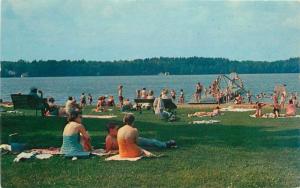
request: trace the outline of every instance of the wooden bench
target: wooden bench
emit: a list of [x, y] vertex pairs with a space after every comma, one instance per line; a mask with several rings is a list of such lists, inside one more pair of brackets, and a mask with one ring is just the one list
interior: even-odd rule
[[151, 109], [153, 106], [154, 100], [156, 99], [134, 99], [135, 104], [136, 102], [137, 110], [140, 110], [141, 112], [141, 108], [142, 104], [150, 104]]
[[36, 117], [37, 115], [37, 111], [40, 110], [41, 110], [42, 116], [44, 115], [44, 112], [47, 105], [47, 99], [43, 98], [44, 99], [40, 98], [30, 95], [18, 94], [11, 94], [11, 98], [13, 103], [14, 110], [19, 109], [26, 109], [35, 110], [36, 112]]

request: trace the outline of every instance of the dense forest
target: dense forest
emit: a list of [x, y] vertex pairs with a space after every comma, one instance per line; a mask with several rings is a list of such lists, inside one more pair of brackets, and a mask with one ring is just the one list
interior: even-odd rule
[[268, 62], [270, 61], [239, 61], [222, 58], [202, 58], [204, 57], [174, 58], [161, 57], [159, 58], [151, 58], [130, 60], [108, 61], [95, 61], [75, 60], [77, 61], [63, 60], [59, 61], [53, 60], [43, 60], [28, 62], [29, 61], [20, 60], [16, 62], [8, 61], [1, 61], [1, 77], [14, 77], [27, 76], [31, 77], [64, 76], [97, 76], [120, 75], [156, 75], [163, 72], [168, 72], [172, 75], [210, 74], [226, 74], [231, 72], [246, 73], [299, 73], [300, 61], [300, 57], [283, 60]]

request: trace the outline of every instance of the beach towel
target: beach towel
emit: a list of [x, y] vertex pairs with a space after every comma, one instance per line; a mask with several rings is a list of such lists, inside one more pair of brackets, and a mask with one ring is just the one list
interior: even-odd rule
[[6, 111], [6, 113], [11, 113], [18, 114], [22, 114], [24, 113], [19, 111], [13, 110], [11, 111]]
[[[292, 116], [285, 116], [285, 114], [280, 114], [278, 118], [281, 118], [279, 119], [284, 118], [300, 118], [300, 115]], [[272, 113], [265, 113], [267, 114], [262, 114], [264, 115], [260, 118], [267, 118], [274, 119], [274, 114]], [[253, 114], [248, 116], [251, 116], [249, 117], [256, 118], [255, 114]]]
[[118, 116], [112, 115], [82, 115], [83, 118], [89, 118], [104, 119], [109, 119], [117, 117]]
[[17, 155], [17, 157], [12, 161], [14, 162], [18, 162], [22, 160], [30, 159], [31, 158], [35, 155], [37, 154], [34, 152], [27, 153], [25, 152], [21, 152], [21, 153]]
[[55, 148], [49, 147], [51, 148], [41, 149], [33, 149], [30, 151], [35, 152], [41, 154], [47, 154], [56, 155], [61, 154], [60, 152], [60, 148]]
[[122, 157], [118, 154], [116, 155], [114, 155], [105, 159], [105, 161], [137, 161], [143, 158], [143, 157], [150, 158], [157, 157], [155, 158], [160, 157], [164, 155], [155, 155], [148, 151], [144, 150], [142, 151], [145, 153], [141, 156], [133, 158]]
[[220, 111], [224, 111], [235, 112], [245, 112], [254, 111], [257, 109], [251, 108], [234, 108], [230, 106], [226, 108], [221, 108]]
[[43, 160], [41, 159], [48, 159], [52, 157], [54, 155], [48, 154], [37, 154], [37, 153], [33, 151], [31, 152], [23, 152], [17, 155], [17, 157], [12, 161], [14, 162], [18, 162], [29, 159], [34, 158], [39, 159]]
[[218, 120], [203, 120], [199, 121], [194, 121], [188, 123], [190, 124], [212, 124], [219, 123], [222, 121]]
[[6, 144], [2, 144], [1, 143], [0, 148], [4, 150], [11, 151], [11, 145]]
[[38, 154], [35, 156], [38, 160], [39, 159], [43, 160], [44, 159], [48, 159], [52, 157], [54, 155], [50, 154]]
[[107, 152], [103, 149], [96, 149], [92, 151], [91, 154], [101, 157], [103, 156], [114, 155], [118, 153], [118, 151], [112, 152]]
[[142, 157], [143, 159], [143, 156], [132, 158], [128, 158], [120, 157], [118, 153], [117, 155], [112, 156], [105, 159], [105, 161], [136, 161], [141, 159]]
[[221, 115], [224, 115], [224, 113], [221, 113], [221, 114], [213, 116], [207, 114], [203, 115], [200, 115], [188, 114], [189, 119], [191, 117], [213, 117]]

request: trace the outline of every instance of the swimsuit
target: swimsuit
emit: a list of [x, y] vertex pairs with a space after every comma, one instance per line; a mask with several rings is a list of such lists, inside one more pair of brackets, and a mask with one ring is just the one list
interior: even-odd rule
[[80, 139], [79, 134], [74, 134], [70, 136], [63, 136], [63, 143], [61, 147], [61, 153], [67, 156], [89, 156], [90, 154], [90, 152], [85, 152], [83, 149], [82, 145], [80, 143]]

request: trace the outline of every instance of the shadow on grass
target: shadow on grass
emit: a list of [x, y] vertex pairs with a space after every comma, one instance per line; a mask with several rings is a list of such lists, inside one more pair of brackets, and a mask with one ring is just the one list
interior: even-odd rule
[[[152, 122], [144, 121], [137, 121], [136, 124], [142, 137], [151, 138], [155, 138], [164, 141], [174, 139], [182, 149], [198, 146], [232, 147], [238, 147], [254, 151], [262, 149], [283, 148], [299, 148], [300, 144], [300, 131], [296, 128], [291, 129], [291, 127], [279, 127], [270, 125], [264, 126], [257, 126], [227, 125], [218, 124], [216, 125], [189, 125], [185, 123], [179, 124], [175, 124], [159, 121], [152, 120]], [[2, 119], [2, 130], [1, 143], [7, 143], [9, 139], [8, 135], [17, 132], [21, 141], [28, 143], [29, 147], [60, 147], [62, 142], [62, 133], [66, 122], [65, 118], [50, 117], [52, 118], [28, 116], [4, 116]], [[84, 119], [83, 121], [92, 138], [92, 143], [96, 148], [103, 147], [104, 142], [107, 132], [105, 126], [107, 123], [113, 121], [121, 125], [121, 121], [108, 119]]]

